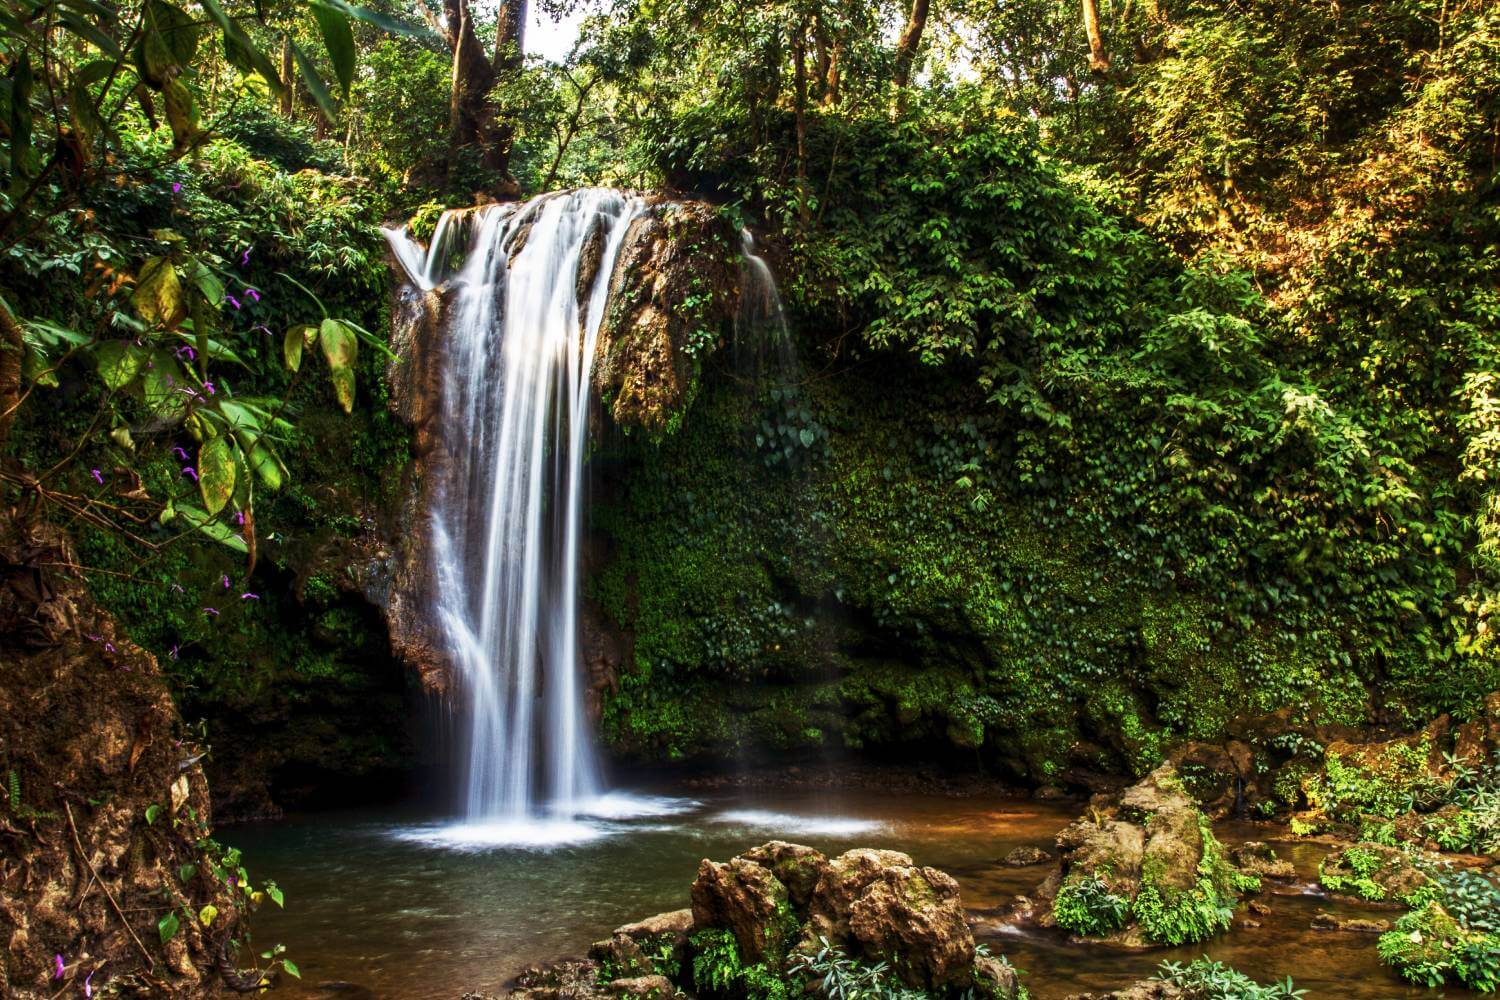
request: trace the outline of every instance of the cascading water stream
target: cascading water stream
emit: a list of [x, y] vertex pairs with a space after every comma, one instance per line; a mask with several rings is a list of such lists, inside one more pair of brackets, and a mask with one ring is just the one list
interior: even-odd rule
[[[598, 763], [584, 716], [576, 617], [590, 375], [614, 263], [631, 221], [645, 209], [641, 200], [607, 189], [587, 189], [541, 196], [526, 203], [444, 214], [426, 251], [401, 231], [387, 231], [394, 253], [413, 283], [424, 290], [448, 285], [442, 436], [446, 461], [431, 516], [436, 617], [457, 675], [456, 709], [464, 733], [462, 795], [466, 822], [504, 840], [546, 818], [563, 821], [591, 810], [601, 791]], [[577, 285], [591, 237], [603, 239], [597, 268], [587, 289]], [[447, 265], [464, 231], [470, 234], [467, 255], [454, 274]]]

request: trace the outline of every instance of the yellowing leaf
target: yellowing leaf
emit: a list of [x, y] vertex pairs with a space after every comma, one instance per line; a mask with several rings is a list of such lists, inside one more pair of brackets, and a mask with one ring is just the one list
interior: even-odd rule
[[352, 412], [355, 392], [355, 380], [354, 363], [357, 353], [357, 341], [353, 331], [336, 319], [324, 319], [319, 329], [319, 340], [324, 356], [328, 363], [335, 392], [341, 406], [346, 413]]
[[209, 440], [200, 448], [198, 470], [200, 491], [209, 515], [217, 515], [227, 504], [234, 492], [236, 473], [236, 463], [231, 442], [226, 436], [218, 436]]
[[317, 329], [309, 325], [304, 324], [291, 327], [285, 334], [283, 345], [284, 357], [287, 367], [294, 372], [299, 371], [304, 347], [316, 338]]
[[137, 311], [148, 323], [168, 330], [175, 329], [187, 315], [187, 308], [179, 279], [175, 269], [167, 258], [155, 257], [147, 260], [141, 268], [132, 300]]
[[106, 387], [112, 391], [117, 391], [124, 388], [134, 380], [146, 358], [146, 354], [141, 348], [124, 341], [110, 341], [100, 345], [94, 352], [99, 374]]
[[200, 923], [205, 927], [211, 926], [218, 913], [217, 907], [209, 903], [200, 910], [198, 915]]

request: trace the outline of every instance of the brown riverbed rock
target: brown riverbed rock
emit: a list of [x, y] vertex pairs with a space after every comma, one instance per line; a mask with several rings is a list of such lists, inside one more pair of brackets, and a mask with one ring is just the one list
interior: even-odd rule
[[1155, 980], [1145, 980], [1116, 991], [1105, 993], [1081, 993], [1069, 995], [1065, 1000], [1189, 1000], [1188, 996], [1181, 988], [1171, 984]]
[[[956, 881], [938, 869], [916, 865], [909, 855], [890, 850], [856, 849], [831, 859], [808, 847], [779, 841], [765, 844], [727, 862], [703, 861], [691, 890], [693, 935], [688, 938], [689, 951], [698, 946], [697, 932], [729, 931], [745, 967], [764, 961], [775, 970], [794, 949], [813, 953], [827, 944], [865, 963], [885, 962], [893, 976], [910, 987], [935, 992], [974, 989], [976, 996], [1005, 1000], [1018, 992], [1014, 970], [1001, 960], [979, 955], [964, 913]], [[611, 941], [596, 945], [596, 957], [623, 955], [621, 940], [632, 936], [618, 931]], [[670, 915], [651, 927], [680, 927], [680, 917]], [[691, 970], [691, 961], [675, 962], [679, 970]]]
[[733, 932], [742, 959], [748, 964], [760, 962], [770, 952], [785, 949], [795, 925], [788, 926], [791, 910], [787, 888], [765, 866], [741, 856], [724, 863], [716, 863], [705, 859], [690, 890], [694, 928], [722, 928]]
[[616, 928], [610, 938], [596, 942], [589, 948], [589, 958], [616, 976], [657, 974], [656, 957], [665, 951], [679, 963], [685, 954], [689, 934], [694, 924], [693, 910], [688, 908], [661, 914]]
[[902, 980], [919, 990], [966, 984], [972, 980], [975, 946], [960, 904], [958, 883], [947, 874], [931, 867], [894, 866], [885, 869], [863, 889], [852, 905], [848, 920], [851, 938], [859, 944], [861, 952], [868, 957], [889, 961]]
[[1230, 851], [1230, 858], [1242, 873], [1271, 881], [1284, 882], [1296, 881], [1297, 876], [1296, 869], [1291, 862], [1279, 858], [1273, 848], [1268, 844], [1258, 841], [1250, 841], [1233, 847]]
[[675, 995], [677, 990], [670, 980], [660, 975], [644, 976], [613, 980], [604, 985], [604, 990], [609, 996], [628, 998], [635, 1000], [664, 1000]]
[[1052, 861], [1054, 856], [1045, 850], [1038, 847], [1028, 845], [1015, 848], [1007, 853], [1002, 863], [1009, 867], [1027, 867]]
[[1081, 933], [1100, 933], [1099, 927], [1114, 920], [1114, 931], [1102, 933], [1109, 940], [1129, 947], [1187, 943], [1165, 939], [1178, 932], [1148, 922], [1134, 923], [1141, 909], [1134, 904], [1145, 893], [1151, 894], [1148, 912], [1165, 912], [1179, 907], [1217, 915], [1213, 922], [1199, 921], [1198, 939], [1228, 927], [1228, 910], [1238, 899], [1244, 879], [1231, 862], [1170, 763], [1165, 764], [1119, 794], [1095, 796], [1084, 815], [1057, 834], [1058, 864], [1036, 892], [1040, 923]]
[[1346, 846], [1329, 854], [1319, 865], [1319, 879], [1324, 888], [1334, 894], [1352, 896], [1375, 902], [1399, 902], [1430, 883], [1431, 879], [1417, 865], [1414, 857], [1401, 849], [1366, 842]]

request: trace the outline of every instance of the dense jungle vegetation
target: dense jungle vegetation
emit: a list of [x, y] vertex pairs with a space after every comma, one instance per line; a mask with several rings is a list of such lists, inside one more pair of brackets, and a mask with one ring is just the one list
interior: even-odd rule
[[604, 736], [622, 754], [656, 758], [763, 748], [920, 746], [1055, 782], [1070, 768], [1144, 773], [1174, 738], [1219, 736], [1233, 720], [1290, 707], [1333, 722], [1417, 724], [1443, 711], [1467, 718], [1500, 683], [1500, 288], [1500, 9], [1482, 0], [1234, 0], [802, 0], [544, 5], [542, 17], [585, 14], [577, 44], [560, 63], [527, 54], [525, 3], [323, 0], [5, 0], [0, 48], [0, 432], [4, 504], [68, 527], [91, 589], [164, 664], [185, 717], [205, 724], [219, 795], [252, 814], [329, 780], [409, 768], [416, 752], [400, 729], [410, 682], [386, 649], [378, 612], [380, 539], [398, 519], [409, 432], [385, 409], [390, 280], [378, 223], [432, 220], [440, 207], [584, 184], [656, 189], [707, 201], [761, 238], [787, 301], [798, 360], [767, 372], [737, 361], [730, 330], [704, 330], [692, 396], [664, 433], [605, 433], [593, 526], [605, 542], [588, 594], [634, 644], [604, 707]]

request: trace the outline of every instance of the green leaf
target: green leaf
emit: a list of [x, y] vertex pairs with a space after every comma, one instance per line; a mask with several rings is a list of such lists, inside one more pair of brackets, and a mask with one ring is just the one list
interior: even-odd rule
[[213, 904], [208, 904], [200, 909], [198, 916], [199, 922], [205, 927], [211, 926], [219, 911]]
[[196, 864], [189, 863], [180, 866], [178, 873], [180, 881], [185, 882], [189, 881], [197, 874], [197, 868]]
[[285, 469], [282, 463], [271, 447], [262, 439], [257, 439], [250, 448], [247, 456], [249, 464], [264, 484], [273, 491], [280, 489], [284, 481]]
[[225, 291], [223, 284], [213, 272], [199, 261], [192, 259], [193, 283], [210, 305], [217, 307], [222, 303]]
[[203, 510], [185, 503], [177, 501], [173, 510], [173, 518], [180, 517], [209, 537], [234, 550], [243, 554], [248, 554], [248, 547], [244, 540], [238, 536], [223, 522], [216, 520]]
[[200, 447], [198, 463], [199, 487], [209, 515], [217, 515], [226, 505], [234, 493], [237, 464], [232, 443], [228, 436], [221, 435], [211, 439]]
[[266, 893], [278, 907], [284, 907], [284, 894], [274, 882], [268, 882], [265, 887]]
[[319, 0], [315, 0], [311, 5], [314, 16], [319, 26], [335, 75], [339, 81], [345, 100], [349, 96], [355, 69], [355, 42], [348, 16], [343, 12]]
[[161, 806], [155, 802], [147, 806], [144, 813], [147, 824], [152, 825], [155, 821], [161, 810]]
[[296, 373], [300, 368], [304, 345], [311, 342], [316, 336], [316, 328], [305, 324], [292, 327], [286, 332], [283, 344], [284, 358], [288, 368]]
[[815, 436], [812, 430], [804, 428], [799, 431], [799, 438], [804, 447], [811, 447], [815, 440]]
[[300, 972], [297, 966], [291, 961], [286, 959], [282, 959], [282, 965], [286, 972], [296, 978], [300, 979]]
[[254, 45], [241, 29], [227, 15], [217, 0], [199, 0], [201, 5], [219, 26], [223, 34], [226, 55], [233, 64], [242, 69], [251, 70], [260, 74], [276, 93], [280, 93], [284, 85], [274, 65], [266, 55]]
[[186, 396], [177, 390], [184, 382], [185, 376], [180, 366], [171, 353], [165, 350], [159, 350], [152, 353], [152, 365], [144, 370], [141, 380], [140, 389], [143, 401], [150, 412], [160, 419], [179, 419], [186, 410]]
[[357, 339], [354, 333], [340, 321], [330, 318], [322, 321], [319, 330], [319, 344], [328, 363], [335, 392], [341, 406], [346, 413], [351, 413], [355, 394], [355, 377], [354, 364], [357, 353]]
[[163, 257], [153, 257], [147, 259], [140, 269], [135, 290], [132, 295], [132, 302], [140, 316], [150, 324], [169, 330], [175, 329], [188, 314], [178, 275], [170, 260]]
[[325, 117], [330, 123], [336, 121], [336, 112], [332, 98], [312, 61], [295, 41], [289, 39], [288, 44], [309, 91]]
[[169, 912], [159, 920], [157, 925], [161, 942], [165, 944], [175, 936], [179, 928], [179, 921], [175, 912]]
[[425, 39], [438, 39], [436, 33], [421, 25], [397, 19], [388, 15], [372, 9], [340, 0], [320, 0], [321, 3], [341, 11], [350, 17], [370, 24], [390, 33]]
[[94, 352], [100, 378], [110, 391], [119, 391], [131, 383], [139, 373], [147, 356], [143, 349], [125, 341], [108, 341], [98, 346]]

